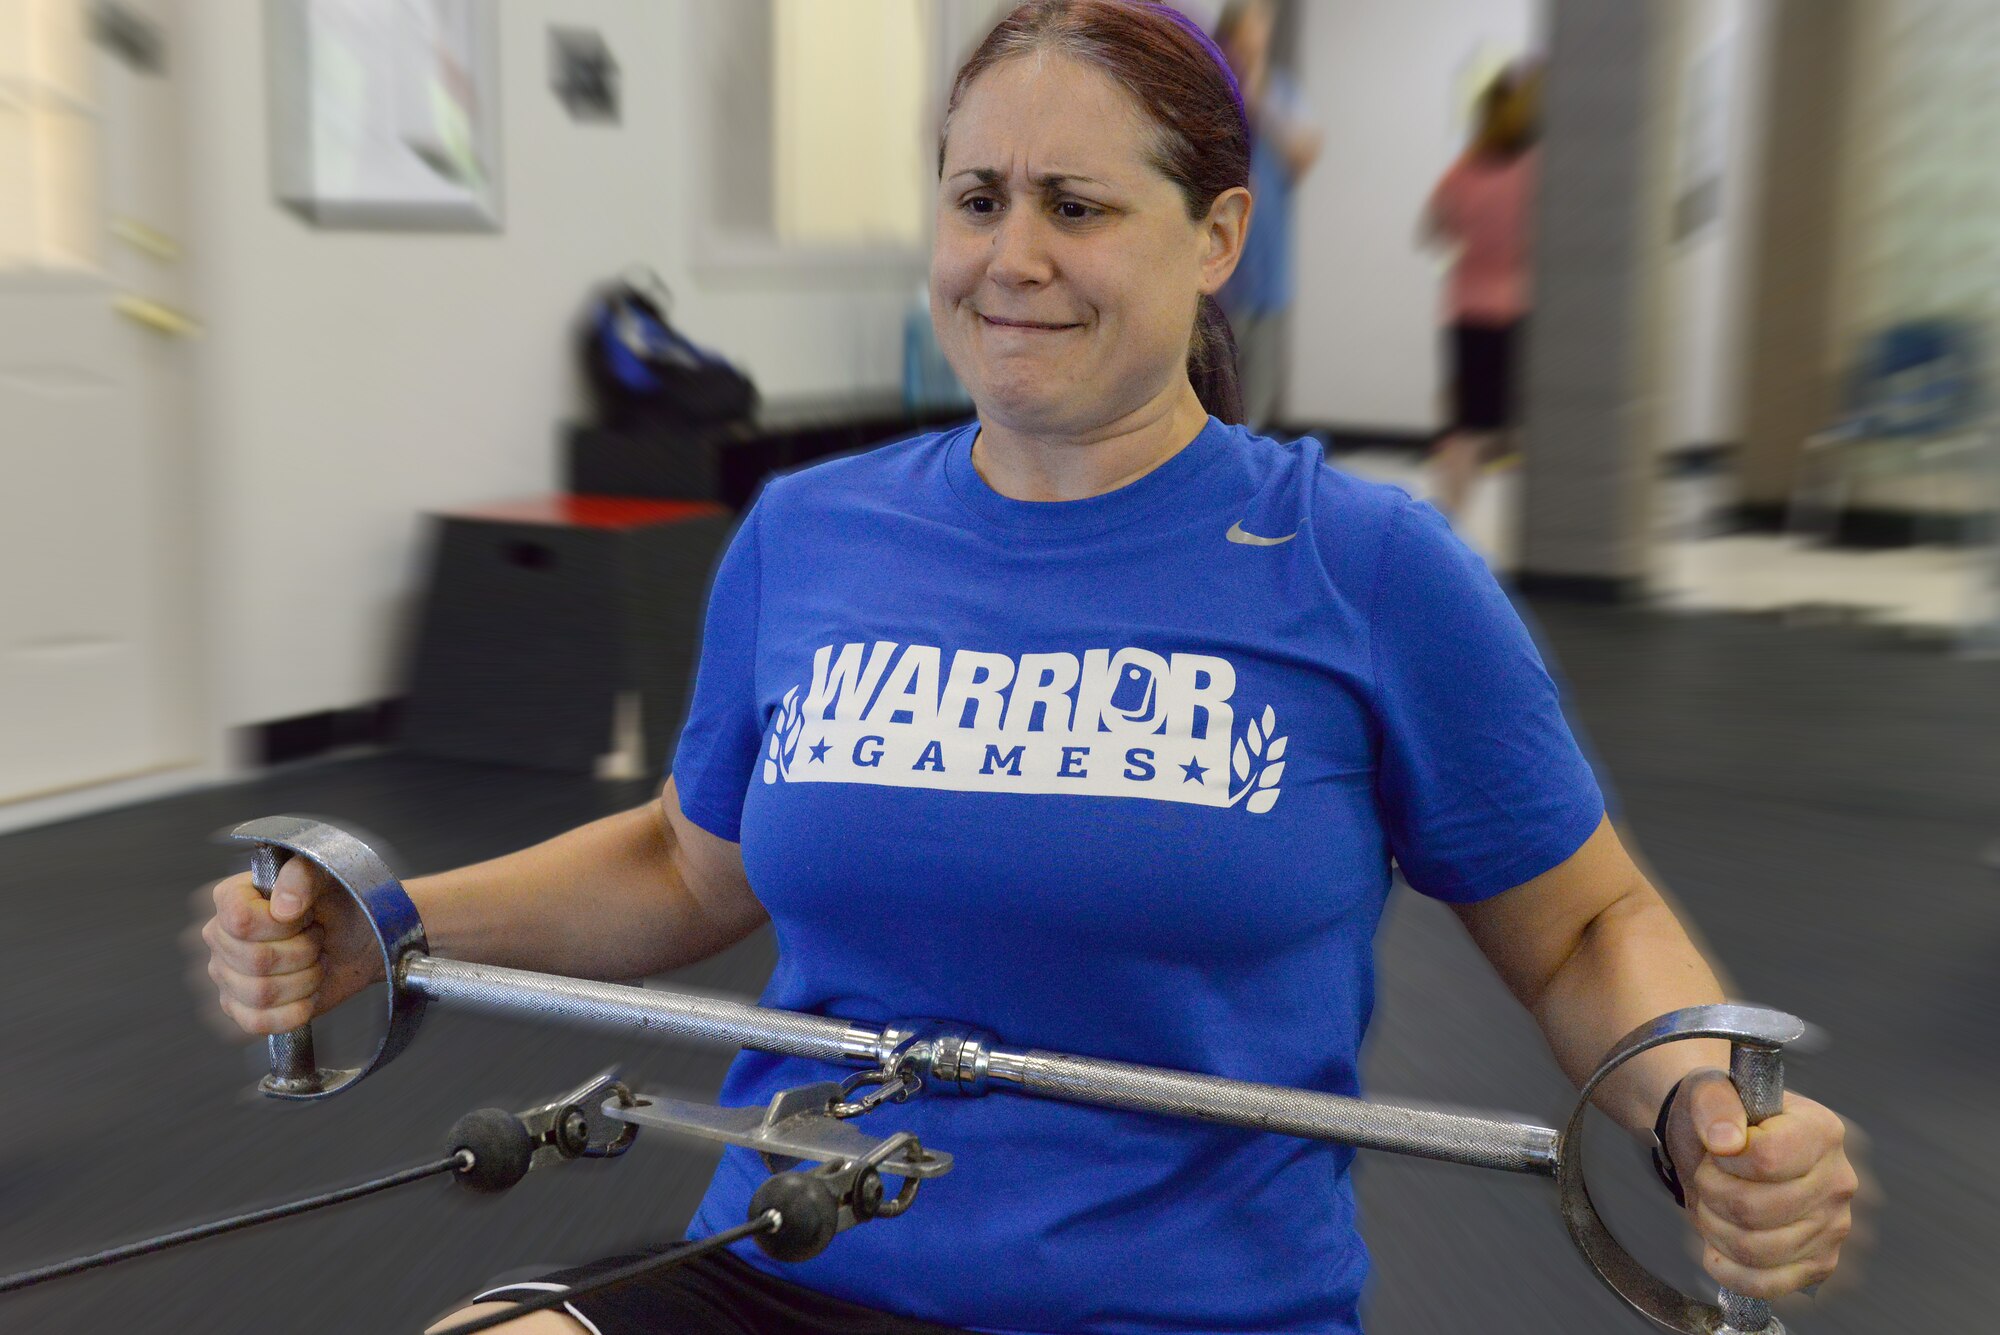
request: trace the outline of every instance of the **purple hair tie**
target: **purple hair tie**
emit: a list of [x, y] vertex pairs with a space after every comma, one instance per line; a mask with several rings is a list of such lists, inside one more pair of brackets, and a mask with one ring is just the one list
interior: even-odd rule
[[1250, 130], [1246, 106], [1238, 79], [1222, 50], [1207, 31], [1197, 22], [1166, 0], [1156, 0], [1150, 7], [1162, 13], [1191, 35], [1213, 60], [1223, 77], [1247, 135]]

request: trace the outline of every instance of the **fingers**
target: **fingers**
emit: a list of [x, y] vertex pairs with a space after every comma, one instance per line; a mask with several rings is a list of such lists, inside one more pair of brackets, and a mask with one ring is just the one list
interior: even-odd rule
[[209, 978], [221, 989], [225, 999], [233, 1001], [247, 1011], [257, 1012], [312, 999], [321, 985], [322, 971], [316, 960], [309, 967], [292, 972], [272, 975], [246, 974], [231, 968], [218, 957], [212, 957], [208, 967]]
[[1723, 1219], [1712, 1211], [1698, 1210], [1698, 1228], [1709, 1249], [1735, 1265], [1758, 1270], [1775, 1270], [1809, 1261], [1827, 1252], [1836, 1252], [1852, 1230], [1852, 1215], [1844, 1201], [1825, 1210], [1813, 1209], [1803, 1217], [1776, 1227], [1760, 1229], [1747, 1228]]
[[311, 916], [319, 888], [307, 865], [296, 858], [280, 870], [277, 892], [288, 895], [296, 912], [291, 921], [280, 921], [246, 873], [228, 878], [213, 887], [214, 914], [199, 930], [199, 939], [207, 949], [206, 975], [216, 988], [221, 1012], [236, 1027], [250, 1034], [284, 1033], [312, 1019], [322, 985], [325, 930]]
[[[302, 928], [298, 914], [284, 920], [276, 918], [274, 908], [254, 887], [249, 875], [245, 873], [218, 881], [214, 889], [215, 918], [224, 933], [241, 941], [276, 941], [296, 935]], [[280, 875], [281, 885], [292, 864], [288, 864]]]
[[1842, 1158], [1830, 1158], [1801, 1177], [1775, 1183], [1756, 1183], [1725, 1173], [1717, 1161], [1705, 1161], [1686, 1187], [1700, 1227], [1706, 1216], [1739, 1229], [1768, 1230], [1783, 1228], [1808, 1217], [1818, 1205], [1851, 1203], [1858, 1183], [1854, 1171]]
[[305, 918], [314, 900], [329, 884], [328, 878], [316, 865], [302, 857], [292, 857], [282, 865], [272, 887], [269, 903], [271, 915], [280, 923], [295, 923]]
[[1790, 1181], [1805, 1176], [1824, 1158], [1841, 1150], [1845, 1134], [1844, 1122], [1829, 1110], [1812, 1101], [1788, 1093], [1782, 1113], [1749, 1130], [1746, 1146], [1733, 1155], [1717, 1155], [1710, 1160], [1725, 1174], [1751, 1181], [1771, 1183]]
[[1823, 1282], [1835, 1272], [1843, 1245], [1853, 1229], [1852, 1203], [1862, 1183], [1843, 1150], [1846, 1128], [1841, 1119], [1810, 1099], [1787, 1094], [1784, 1113], [1749, 1128], [1733, 1151], [1719, 1154], [1712, 1146], [1730, 1143], [1728, 1124], [1733, 1092], [1703, 1078], [1692, 1110], [1692, 1128], [1701, 1134], [1704, 1150], [1694, 1174], [1685, 1176], [1692, 1221], [1704, 1242], [1703, 1265], [1724, 1286], [1751, 1297], [1774, 1298]]
[[224, 1014], [245, 1033], [256, 1035], [268, 1035], [286, 1033], [310, 1022], [317, 1011], [312, 997], [267, 1008], [250, 1007], [238, 1002], [225, 991], [221, 991], [218, 1002]]
[[325, 936], [324, 928], [316, 924], [280, 940], [240, 939], [224, 930], [218, 919], [212, 918], [200, 930], [200, 936], [210, 954], [240, 974], [261, 976], [294, 973], [312, 966], [320, 960]]
[[1839, 1260], [1839, 1247], [1835, 1245], [1806, 1259], [1774, 1268], [1763, 1268], [1746, 1266], [1728, 1257], [1712, 1244], [1704, 1247], [1703, 1268], [1721, 1286], [1741, 1295], [1754, 1298], [1775, 1299], [1822, 1283], [1836, 1271]]
[[1715, 1069], [1692, 1074], [1683, 1085], [1679, 1098], [1685, 1101], [1688, 1116], [1703, 1150], [1710, 1155], [1731, 1156], [1742, 1152], [1747, 1142], [1748, 1118], [1737, 1092], [1726, 1074]]

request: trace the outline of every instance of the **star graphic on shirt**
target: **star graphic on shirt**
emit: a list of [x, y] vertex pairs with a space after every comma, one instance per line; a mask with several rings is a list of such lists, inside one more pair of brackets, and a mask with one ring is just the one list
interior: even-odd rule
[[830, 743], [822, 741], [810, 746], [810, 760], [816, 762], [823, 762], [826, 754], [830, 748]]
[[1205, 767], [1200, 766], [1197, 760], [1193, 759], [1181, 767], [1184, 772], [1186, 782], [1202, 783], [1207, 771]]

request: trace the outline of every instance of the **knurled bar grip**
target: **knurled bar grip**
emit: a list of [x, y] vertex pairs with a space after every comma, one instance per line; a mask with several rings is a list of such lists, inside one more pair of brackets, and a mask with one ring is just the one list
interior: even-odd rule
[[400, 985], [430, 1000], [466, 1005], [490, 1013], [517, 1014], [602, 1028], [630, 1030], [713, 1045], [742, 1047], [840, 1064], [860, 1059], [856, 1036], [875, 1037], [877, 1032], [845, 1021], [664, 990], [572, 978], [415, 954], [402, 965]]
[[[1554, 1176], [1555, 1130], [1205, 1075], [1039, 1051], [1011, 1052], [998, 1048], [991, 1053], [991, 1079], [1045, 1097], [1163, 1114], [1433, 1158], [1471, 1166]], [[429, 1000], [468, 1005], [487, 1011], [519, 1014], [724, 1046], [738, 1046], [837, 1063], [873, 1064], [883, 1031], [851, 1022], [648, 988], [594, 982], [426, 956], [410, 956], [402, 967], [401, 984]]]
[[[1752, 1127], [1778, 1114], [1783, 1107], [1784, 1075], [1780, 1051], [1739, 1042], [1731, 1047], [1731, 1077]], [[1783, 1328], [1774, 1321], [1767, 1301], [1742, 1295], [1725, 1288], [1720, 1291], [1719, 1306], [1726, 1324], [1724, 1331], [1749, 1335], [1781, 1335]]]
[[[1021, 1084], [1026, 1091], [1047, 1097], [1163, 1114], [1435, 1159], [1475, 1167], [1553, 1176], [1558, 1134], [1552, 1129], [1224, 1078], [1033, 1050], [1020, 1059]], [[997, 1050], [993, 1056], [993, 1080], [1006, 1080], [1011, 1054]]]
[[[314, 1094], [321, 1089], [310, 1022], [286, 1033], [269, 1035], [266, 1041], [272, 1070], [266, 1082], [270, 1092], [297, 1095]], [[251, 872], [253, 886], [266, 900], [270, 898], [280, 871], [291, 854], [272, 845], [258, 845], [252, 849]]]

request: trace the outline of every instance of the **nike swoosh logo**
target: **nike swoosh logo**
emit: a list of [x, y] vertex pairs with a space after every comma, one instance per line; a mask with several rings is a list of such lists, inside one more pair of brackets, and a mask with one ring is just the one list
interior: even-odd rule
[[1278, 537], [1265, 537], [1246, 532], [1239, 521], [1231, 526], [1225, 536], [1230, 542], [1258, 546], [1276, 546], [1289, 541], [1296, 536], [1297, 531]]

